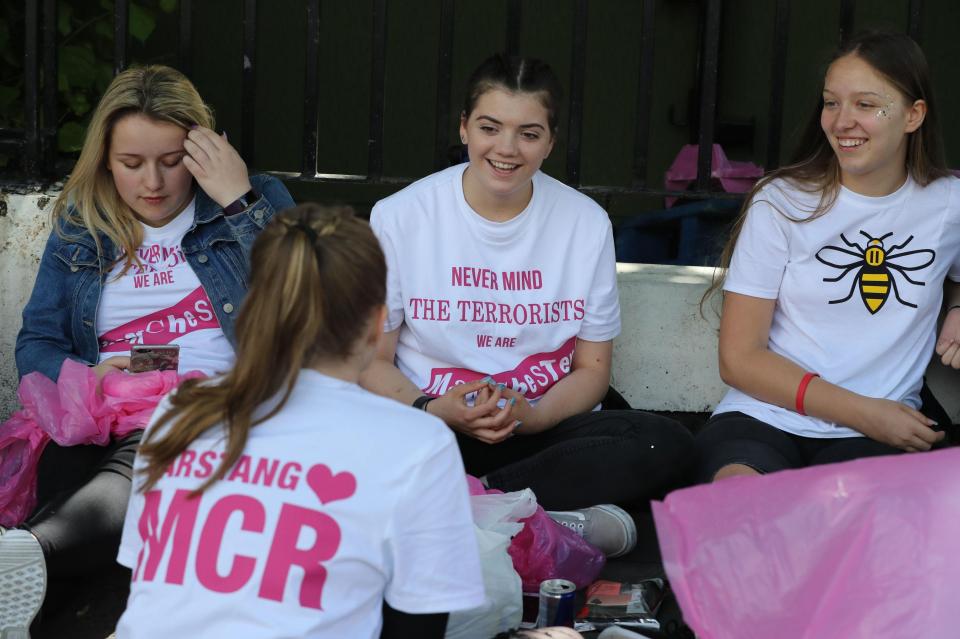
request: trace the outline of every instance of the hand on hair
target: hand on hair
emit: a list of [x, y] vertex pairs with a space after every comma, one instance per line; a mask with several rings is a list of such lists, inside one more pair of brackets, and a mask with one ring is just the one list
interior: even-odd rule
[[94, 366], [92, 368], [97, 377], [98, 389], [99, 390], [100, 383], [105, 375], [110, 372], [126, 370], [130, 364], [130, 360], [129, 356], [113, 356]]
[[187, 154], [183, 159], [184, 165], [197, 181], [198, 185], [221, 207], [226, 207], [251, 190], [247, 167], [237, 151], [227, 141], [225, 132], [221, 137], [210, 129], [198, 126], [188, 132], [184, 145]]
[[[428, 412], [442, 419], [454, 430], [489, 444], [499, 443], [511, 435], [515, 427], [516, 420], [512, 417], [512, 404], [508, 401], [502, 408], [498, 406], [504, 389], [500, 386], [492, 384], [488, 378], [454, 386], [443, 395], [430, 402], [427, 406]], [[473, 406], [467, 404], [466, 396], [472, 393], [478, 393]]]
[[856, 428], [865, 435], [879, 442], [910, 452], [925, 451], [944, 438], [945, 432], [933, 430], [936, 423], [918, 411], [896, 401], [874, 398], [864, 398], [864, 402], [860, 407], [861, 425]]
[[956, 369], [960, 369], [960, 307], [952, 307], [946, 314], [935, 348], [936, 353], [940, 356], [942, 364]]

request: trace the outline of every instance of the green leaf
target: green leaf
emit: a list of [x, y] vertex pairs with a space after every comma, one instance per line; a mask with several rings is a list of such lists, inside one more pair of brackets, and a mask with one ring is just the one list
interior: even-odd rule
[[65, 95], [67, 103], [74, 114], [78, 116], [84, 116], [90, 109], [90, 103], [86, 93], [80, 92], [72, 92]]
[[137, 4], [131, 3], [129, 9], [129, 31], [131, 36], [143, 43], [147, 40], [154, 30], [156, 26], [156, 22], [152, 15]]
[[100, 62], [97, 68], [96, 95], [102, 95], [113, 80], [113, 69], [111, 64], [104, 62]]
[[178, 5], [178, 0], [160, 0], [159, 6], [162, 11], [166, 13], [171, 13], [175, 11]]
[[111, 19], [105, 18], [97, 21], [94, 25], [94, 30], [95, 34], [105, 40], [113, 41], [113, 24]]
[[89, 46], [76, 46], [68, 45], [60, 47], [58, 70], [58, 85], [61, 91], [65, 91], [71, 88], [91, 88], [95, 81], [97, 70], [96, 60], [92, 50]]
[[79, 123], [73, 122], [68, 122], [59, 129], [57, 138], [58, 146], [58, 150], [62, 152], [72, 152], [79, 151], [82, 147], [85, 134], [85, 127]]
[[72, 29], [72, 24], [71, 19], [73, 15], [73, 7], [62, 0], [58, 3], [57, 10], [57, 21], [59, 33], [64, 36], [70, 33]]

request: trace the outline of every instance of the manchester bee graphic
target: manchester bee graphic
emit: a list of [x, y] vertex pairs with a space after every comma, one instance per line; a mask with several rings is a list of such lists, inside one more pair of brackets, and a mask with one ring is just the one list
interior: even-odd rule
[[[842, 271], [835, 277], [824, 277], [823, 282], [840, 282], [852, 271], [857, 271], [848, 294], [841, 299], [829, 300], [830, 305], [848, 301], [857, 289], [866, 308], [871, 314], [875, 314], [883, 307], [889, 296], [891, 289], [897, 301], [906, 307], [917, 308], [917, 305], [903, 299], [898, 289], [897, 274], [912, 285], [924, 286], [925, 282], [912, 279], [907, 272], [921, 270], [932, 264], [935, 258], [935, 251], [928, 249], [902, 251], [914, 239], [912, 235], [900, 244], [885, 248], [884, 241], [894, 233], [890, 232], [878, 237], [873, 237], [861, 230], [860, 234], [867, 239], [865, 247], [850, 241], [841, 233], [840, 238], [849, 248], [828, 245], [820, 249], [815, 256], [819, 262]], [[847, 256], [856, 258], [851, 262]]]

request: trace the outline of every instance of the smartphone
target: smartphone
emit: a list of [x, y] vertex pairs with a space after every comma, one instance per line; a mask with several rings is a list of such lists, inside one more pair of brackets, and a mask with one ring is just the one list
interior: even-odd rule
[[133, 345], [131, 348], [129, 372], [136, 373], [157, 370], [178, 370], [180, 345]]

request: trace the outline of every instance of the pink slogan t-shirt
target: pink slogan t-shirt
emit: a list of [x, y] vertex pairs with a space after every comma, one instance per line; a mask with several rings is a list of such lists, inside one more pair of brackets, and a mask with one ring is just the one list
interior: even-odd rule
[[119, 263], [106, 278], [98, 310], [96, 325], [101, 361], [112, 356], [129, 354], [131, 346], [137, 344], [179, 344], [181, 348], [179, 369], [181, 373], [196, 369], [211, 375], [228, 370], [234, 362], [234, 350], [224, 335], [211, 303], [198, 278], [184, 257], [181, 246], [182, 239], [194, 222], [195, 199], [185, 210], [163, 227], [157, 228], [143, 225], [143, 242], [136, 252], [139, 262], [122, 274], [123, 264]]
[[[272, 639], [290, 637], [375, 639], [380, 634], [382, 600], [401, 612], [420, 614], [470, 609], [483, 604], [485, 597], [462, 462], [451, 432], [428, 414], [373, 395], [348, 382], [303, 369], [287, 404], [278, 414], [252, 428], [242, 457], [226, 476], [198, 497], [189, 496], [217, 468], [224, 450], [224, 432], [216, 426], [183, 452], [154, 487], [141, 494], [142, 474], [136, 476], [117, 561], [133, 570], [128, 606], [117, 627], [117, 638], [164, 637]], [[135, 471], [144, 465], [138, 456]]]
[[608, 341], [620, 332], [619, 304], [611, 224], [604, 210], [588, 197], [540, 172], [533, 176], [533, 197], [525, 210], [508, 222], [492, 222], [475, 213], [463, 197], [462, 178], [466, 165], [459, 165], [432, 175], [377, 203], [373, 210], [370, 223], [384, 250], [388, 267], [388, 314], [385, 331], [400, 329], [396, 357], [398, 368], [426, 394], [441, 395], [453, 386], [489, 375], [535, 402], [571, 370], [576, 340]]

